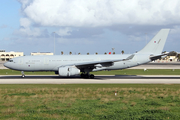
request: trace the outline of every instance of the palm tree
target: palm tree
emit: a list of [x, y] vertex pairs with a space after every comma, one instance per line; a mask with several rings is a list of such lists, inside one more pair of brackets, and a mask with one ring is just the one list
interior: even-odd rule
[[63, 51], [61, 51], [61, 55], [63, 55]]
[[168, 56], [177, 56], [177, 52], [173, 51], [172, 51], [168, 53]]
[[124, 50], [122, 50], [121, 53], [124, 54]]

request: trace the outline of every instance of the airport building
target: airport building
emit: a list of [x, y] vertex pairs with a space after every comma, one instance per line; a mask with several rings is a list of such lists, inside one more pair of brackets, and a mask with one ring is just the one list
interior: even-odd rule
[[31, 56], [38, 55], [53, 55], [53, 53], [49, 52], [33, 52], [32, 51]]
[[180, 60], [180, 53], [178, 52], [173, 51], [171, 52], [165, 53], [168, 55], [166, 56], [161, 59], [156, 60], [156, 62], [165, 62], [163, 63], [168, 62], [176, 62]]
[[3, 61], [7, 61], [15, 57], [24, 56], [24, 53], [22, 52], [18, 52], [10, 51], [12, 52], [7, 52], [4, 50], [0, 50], [0, 60]]

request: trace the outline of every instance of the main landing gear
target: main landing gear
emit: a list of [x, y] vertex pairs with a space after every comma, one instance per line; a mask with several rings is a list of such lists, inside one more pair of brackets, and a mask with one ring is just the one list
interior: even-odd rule
[[81, 78], [87, 78], [94, 79], [94, 75], [93, 74], [85, 73], [81, 73]]
[[24, 71], [21, 71], [22, 76], [20, 77], [24, 78], [25, 76]]

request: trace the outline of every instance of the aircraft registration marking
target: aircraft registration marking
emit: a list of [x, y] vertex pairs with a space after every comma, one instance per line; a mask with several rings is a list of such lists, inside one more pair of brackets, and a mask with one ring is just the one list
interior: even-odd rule
[[158, 45], [160, 43], [161, 39], [158, 41]]

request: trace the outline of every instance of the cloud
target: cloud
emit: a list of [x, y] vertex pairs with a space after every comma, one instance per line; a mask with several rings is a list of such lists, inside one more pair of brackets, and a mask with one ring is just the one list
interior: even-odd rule
[[19, 1], [21, 4], [22, 2], [22, 9], [24, 9], [31, 4], [34, 0], [16, 0]]
[[36, 27], [32, 27], [31, 24], [32, 24], [31, 20], [30, 20], [27, 18], [20, 18], [20, 27], [17, 31], [16, 29], [13, 34], [16, 35], [18, 35], [24, 37], [48, 37], [48, 34], [47, 30], [43, 30], [40, 28]]
[[130, 35], [129, 38], [129, 40], [136, 41], [141, 41], [142, 40], [142, 36], [137, 37], [137, 36]]
[[58, 26], [81, 27], [89, 27], [108, 26], [120, 24], [128, 24], [151, 25], [159, 25], [172, 24], [179, 23], [180, 15], [180, 0], [174, 0], [171, 1], [167, 0], [159, 0], [161, 1], [153, 0], [125, 0], [104, 0], [103, 2], [100, 0], [85, 0], [87, 1], [79, 0], [24, 0], [19, 0], [22, 4], [22, 12], [31, 20], [35, 23], [44, 26]]
[[31, 21], [27, 18], [21, 18], [20, 21], [20, 26], [21, 26], [25, 28], [26, 28], [30, 27], [31, 23]]
[[71, 35], [72, 29], [67, 27], [63, 29], [64, 28], [62, 28], [55, 32], [60, 36], [67, 36]]
[[0, 26], [1, 29], [9, 27], [8, 26], [3, 24], [3, 25]]
[[94, 41], [83, 38], [79, 39], [75, 39], [77, 38], [73, 39], [61, 38], [58, 38], [56, 41], [61, 44], [69, 44], [70, 43], [75, 45], [76, 44], [80, 44], [89, 45], [94, 43]]
[[26, 37], [32, 38], [33, 37], [48, 37], [49, 35], [48, 36], [48, 32], [45, 28], [45, 30], [41, 30], [40, 28], [32, 28], [26, 27], [28, 28], [21, 27], [20, 29], [16, 30], [15, 30], [13, 34], [17, 36]]
[[2, 39], [4, 40], [2, 41], [8, 41], [12, 39], [8, 37], [6, 37]]
[[77, 28], [73, 28], [72, 32], [71, 30], [71, 35], [65, 37], [68, 38], [89, 38], [99, 36], [103, 34], [104, 33], [103, 28], [98, 27], [94, 28], [90, 28], [90, 27], [87, 28], [81, 27]]
[[[124, 50], [129, 52], [127, 53], [133, 52], [143, 47], [160, 29], [165, 28], [170, 28], [172, 35], [169, 35], [167, 43], [168, 47], [172, 44], [178, 45], [179, 40], [180, 28], [180, 6], [180, 0], [158, 0], [112, 0], [46, 0], [18, 0], [21, 4], [21, 12], [22, 18], [20, 18], [20, 28], [14, 31], [15, 38], [17, 38], [17, 40], [12, 39], [12, 43], [27, 43], [25, 50], [27, 49], [27, 46], [32, 46], [28, 48], [30, 48], [37, 51], [39, 47], [43, 50], [48, 49], [53, 51], [54, 37], [56, 41], [56, 46], [57, 51], [62, 51], [60, 50], [69, 51], [71, 48], [71, 51], [82, 51], [86, 50], [87, 52], [91, 51], [95, 52], [100, 51], [103, 53], [113, 47], [117, 48], [115, 50], [119, 51]], [[35, 50], [34, 46], [39, 46]], [[35, 43], [32, 45], [33, 41]]]
[[176, 25], [178, 26], [174, 26], [171, 30], [170, 33], [175, 34], [180, 34], [180, 25]]

